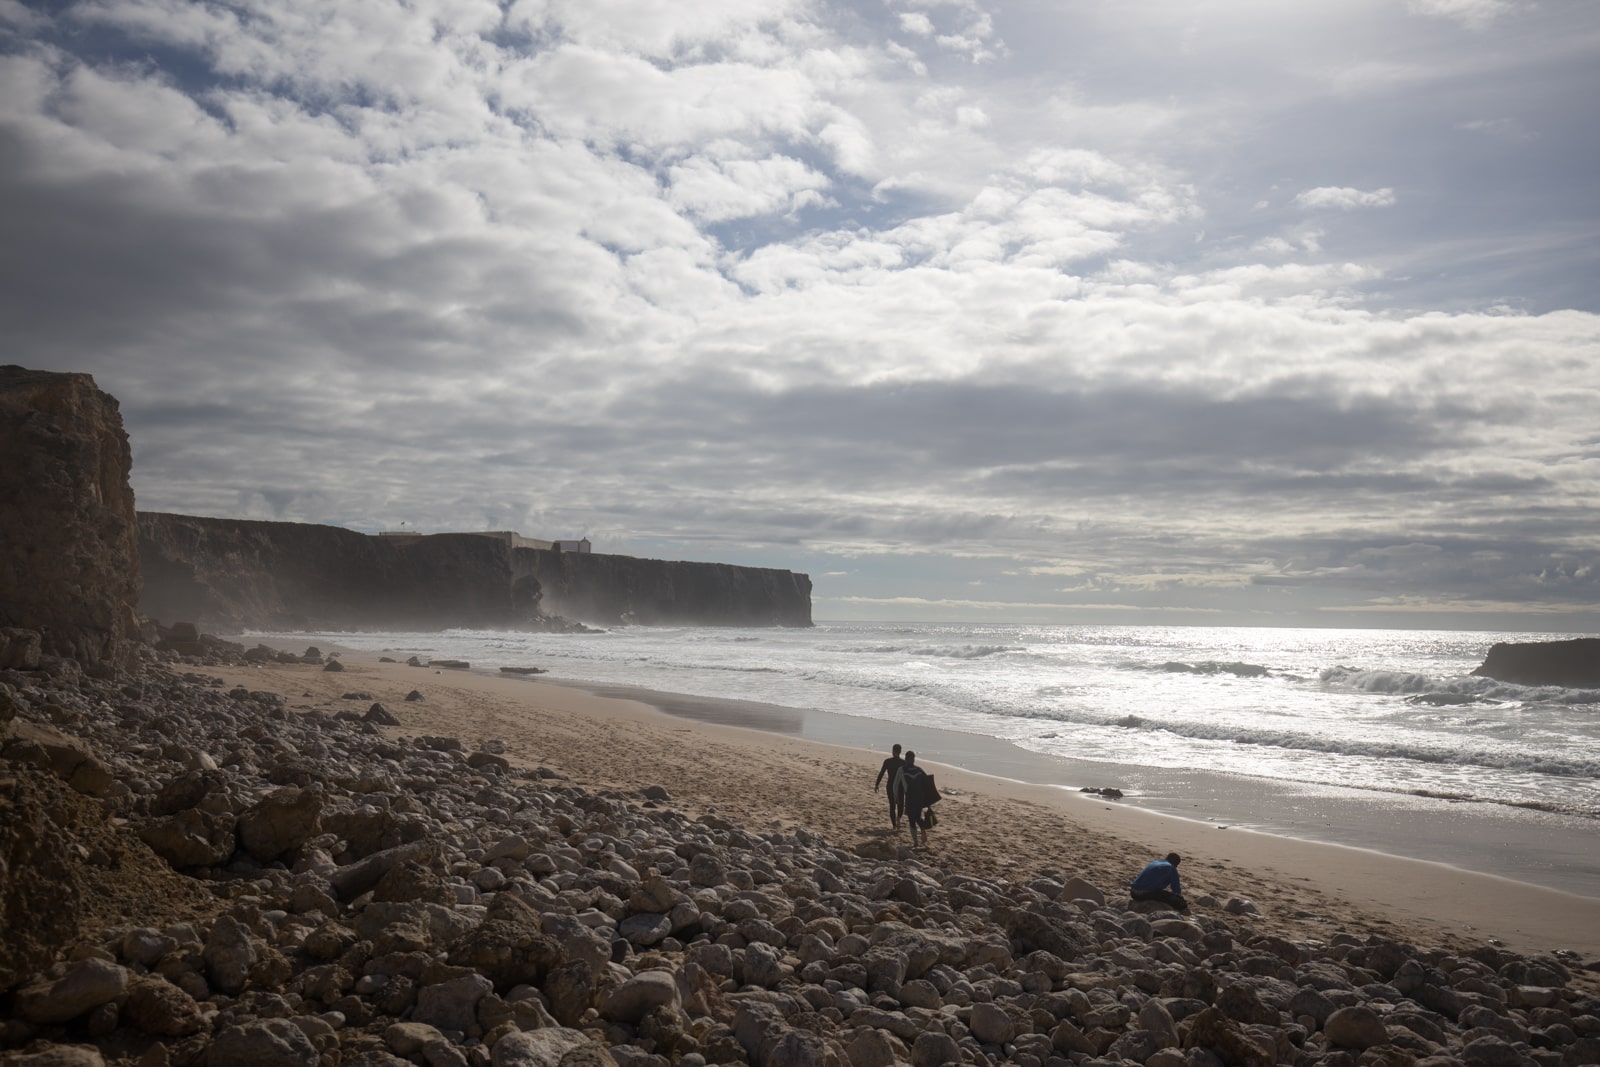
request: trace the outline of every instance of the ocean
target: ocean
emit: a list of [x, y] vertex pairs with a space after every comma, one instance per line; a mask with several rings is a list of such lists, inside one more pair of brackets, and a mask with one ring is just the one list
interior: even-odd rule
[[[1552, 640], [1574, 635], [1453, 631], [1196, 627], [822, 623], [810, 629], [626, 627], [586, 635], [501, 632], [270, 634], [386, 654], [467, 660], [476, 668], [542, 666], [552, 680], [754, 702], [813, 713], [799, 720], [778, 716], [767, 726], [833, 742], [881, 747], [900, 739], [932, 746], [922, 758], [1068, 789], [1116, 786], [1128, 802], [1222, 826], [1349, 844], [1477, 869], [1597, 897], [1600, 887], [1600, 691], [1513, 685], [1470, 675], [1494, 642]], [[1019, 758], [998, 760], [995, 741], [1015, 746]]]

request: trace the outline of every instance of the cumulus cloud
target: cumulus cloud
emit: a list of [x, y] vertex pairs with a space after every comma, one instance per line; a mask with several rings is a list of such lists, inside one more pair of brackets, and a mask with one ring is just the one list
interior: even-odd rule
[[1361, 208], [1393, 206], [1397, 201], [1393, 189], [1387, 187], [1369, 191], [1365, 191], [1349, 187], [1318, 187], [1300, 192], [1293, 201], [1299, 206], [1314, 209], [1353, 210]]
[[[699, 4], [449, 0], [353, 7], [302, 0], [214, 7], [169, 0], [87, 0], [39, 10], [0, 3], [0, 321], [19, 363], [92, 373], [123, 402], [141, 507], [386, 528], [521, 528], [532, 534], [587, 532], [603, 550], [808, 567], [836, 584], [818, 598], [835, 610], [1116, 611], [1159, 603], [1197, 617], [1327, 605], [1563, 607], [1593, 593], [1594, 387], [1580, 371], [1600, 361], [1588, 171], [1562, 185], [1572, 86], [1591, 74], [1556, 41], [1520, 36], [1493, 57], [1482, 34], [1445, 34], [1405, 15], [1274, 14], [1284, 35], [1250, 62], [1198, 32], [1169, 38], [1140, 19], [1144, 0], [1096, 16], [945, 0], [849, 7], [729, 0]], [[1552, 134], [1438, 174], [1416, 138], [1440, 153], [1495, 151], [1454, 105], [1403, 96], [1405, 84], [1477, 84], [1486, 96], [1464, 114], [1537, 114]], [[1544, 182], [1542, 196], [1488, 210], [1420, 210], [1393, 189], [1428, 188], [1435, 209], [1498, 196], [1510, 171]], [[1340, 86], [1336, 34], [1294, 32], [1328, 18], [1375, 66], [1417, 73]], [[1309, 187], [1331, 156], [1392, 185]], [[1467, 22], [1502, 5], [1433, 3], [1426, 10]]]

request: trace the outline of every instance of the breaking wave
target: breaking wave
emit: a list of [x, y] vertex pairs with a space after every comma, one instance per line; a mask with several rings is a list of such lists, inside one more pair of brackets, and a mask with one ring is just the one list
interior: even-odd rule
[[1253, 663], [1205, 661], [1191, 663], [1176, 661], [1169, 661], [1160, 665], [1159, 670], [1168, 673], [1187, 673], [1203, 675], [1228, 674], [1240, 677], [1265, 677], [1270, 673], [1267, 667]]
[[1413, 701], [1438, 704], [1482, 702], [1565, 705], [1600, 704], [1600, 689], [1572, 689], [1554, 686], [1526, 686], [1473, 675], [1439, 678], [1420, 673], [1377, 670], [1365, 670], [1343, 666], [1335, 666], [1323, 670], [1319, 677], [1324, 683], [1348, 687], [1370, 693], [1405, 696]]
[[973, 660], [1001, 654], [1027, 651], [1023, 647], [1011, 645], [951, 645], [939, 646], [917, 645], [882, 645], [852, 649], [856, 653], [876, 655], [904, 655], [922, 658], [945, 658], [963, 660]]

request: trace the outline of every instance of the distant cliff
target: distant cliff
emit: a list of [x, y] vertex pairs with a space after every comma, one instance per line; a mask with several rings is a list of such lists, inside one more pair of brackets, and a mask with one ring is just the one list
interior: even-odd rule
[[1496, 643], [1490, 649], [1484, 662], [1473, 674], [1523, 685], [1547, 685], [1571, 688], [1600, 688], [1600, 638], [1580, 638], [1560, 641], [1521, 643]]
[[616, 555], [518, 550], [519, 561], [531, 563], [532, 573], [542, 589], [545, 609], [563, 616], [603, 624], [619, 623], [805, 627], [811, 625], [811, 582], [807, 575], [781, 570], [706, 563], [661, 561]]
[[132, 458], [116, 399], [101, 391], [88, 374], [47, 372], [0, 365], [0, 586], [0, 630], [28, 631], [29, 635], [11, 634], [1, 644], [26, 643], [30, 662], [42, 653], [76, 659], [88, 667], [130, 665], [136, 652], [138, 625], [135, 608], [139, 583], [133, 495], [128, 479]]
[[517, 628], [542, 625], [549, 613], [599, 625], [623, 623], [764, 626], [810, 626], [810, 580], [804, 574], [717, 564], [669, 562], [599, 554], [578, 554], [514, 547], [503, 538], [473, 534], [444, 534], [406, 538], [374, 537], [331, 526], [139, 513], [139, 547], [144, 579], [140, 610], [162, 622], [193, 621], [211, 629], [362, 629]]

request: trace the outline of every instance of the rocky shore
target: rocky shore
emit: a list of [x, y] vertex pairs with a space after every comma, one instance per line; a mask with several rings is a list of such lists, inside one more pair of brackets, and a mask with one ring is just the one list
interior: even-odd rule
[[1248, 899], [1200, 896], [1190, 916], [1127, 901], [1122, 886], [1079, 866], [957, 871], [886, 838], [847, 845], [806, 830], [760, 830], [711, 812], [686, 812], [657, 781], [600, 789], [514, 757], [496, 740], [403, 734], [393, 709], [353, 688], [334, 712], [217, 677], [236, 654], [217, 641], [187, 658], [169, 650], [136, 671], [91, 678], [69, 660], [40, 657], [14, 632], [0, 680], [0, 933], [0, 1065], [474, 1065], [849, 1067], [969, 1065], [1203, 1067], [1268, 1064], [1575, 1067], [1600, 1062], [1600, 999], [1575, 958], [1518, 955], [1492, 945], [1437, 947], [1336, 928], [1312, 939], [1261, 914]]

